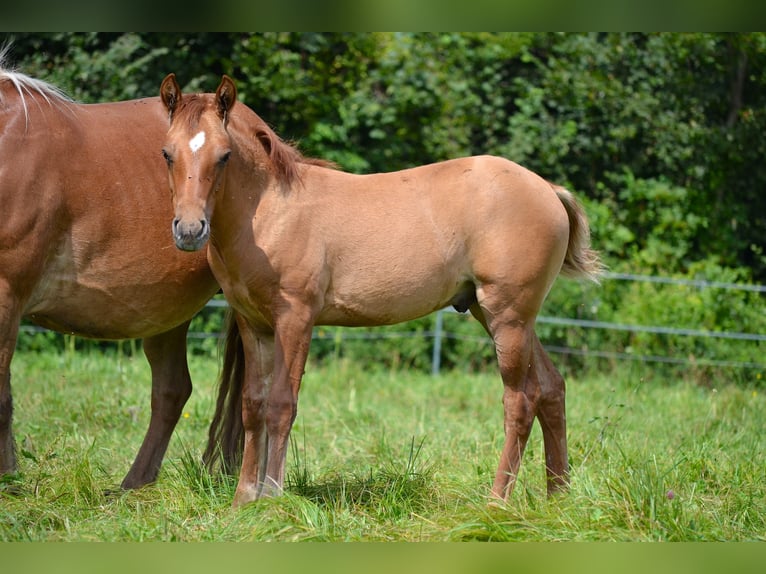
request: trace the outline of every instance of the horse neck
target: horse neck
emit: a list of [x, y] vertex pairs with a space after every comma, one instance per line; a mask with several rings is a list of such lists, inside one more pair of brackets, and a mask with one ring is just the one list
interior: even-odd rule
[[265, 152], [260, 152], [249, 145], [242, 146], [237, 137], [232, 140], [232, 157], [229, 163], [224, 184], [217, 192], [211, 223], [216, 247], [221, 249], [236, 242], [241, 234], [239, 230], [248, 228], [264, 200], [268, 201], [269, 196], [274, 192], [270, 189], [274, 186], [273, 177], [269, 174], [267, 158]]
[[232, 151], [232, 156], [227, 169], [225, 185], [219, 190], [211, 223], [218, 248], [235, 243], [240, 239], [237, 229], [247, 229], [251, 227], [257, 211], [261, 226], [269, 226], [286, 214], [290, 207], [292, 195], [300, 192], [304, 185], [302, 178], [310, 163], [298, 162], [298, 176], [292, 180], [274, 164], [261, 139], [254, 135], [263, 122], [249, 108], [235, 113], [231, 119], [228, 129]]

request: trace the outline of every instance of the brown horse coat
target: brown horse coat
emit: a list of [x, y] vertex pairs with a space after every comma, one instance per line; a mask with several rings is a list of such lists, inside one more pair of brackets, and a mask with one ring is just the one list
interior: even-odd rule
[[22, 316], [61, 332], [106, 339], [144, 338], [144, 350], [152, 369], [152, 414], [149, 428], [136, 460], [122, 484], [126, 489], [155, 481], [169, 438], [192, 388], [186, 361], [186, 334], [190, 319], [218, 289], [203, 252], [186, 254], [175, 249], [167, 231], [172, 213], [167, 194], [167, 174], [159, 150], [166, 132], [167, 114], [159, 98], [86, 106], [70, 101], [51, 85], [3, 68], [0, 53], [0, 205], [3, 211], [0, 226], [0, 475], [17, 471], [13, 437], [10, 365]]

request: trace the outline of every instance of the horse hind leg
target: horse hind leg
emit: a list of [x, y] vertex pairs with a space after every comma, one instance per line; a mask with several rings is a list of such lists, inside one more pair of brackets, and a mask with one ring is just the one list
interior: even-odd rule
[[540, 396], [537, 407], [537, 417], [542, 429], [546, 462], [547, 490], [549, 495], [564, 489], [568, 486], [569, 469], [567, 447], [565, 403], [565, 381], [551, 361], [539, 340], [535, 334], [531, 369], [530, 375], [534, 380], [534, 385], [540, 389]]
[[[546, 462], [547, 490], [550, 494], [567, 487], [569, 470], [567, 448], [565, 406], [565, 381], [551, 361], [534, 331], [501, 327], [491, 327], [481, 307], [476, 302], [470, 309], [472, 314], [495, 340], [499, 363], [504, 384], [504, 402], [506, 440], [492, 491], [493, 496], [506, 500], [513, 489], [523, 453], [535, 415], [540, 423], [543, 435]], [[526, 355], [528, 359], [519, 364], [514, 355], [522, 358]], [[522, 342], [520, 346], [514, 348], [514, 340]], [[522, 375], [526, 363], [526, 375]]]
[[530, 344], [533, 335], [528, 328], [520, 324], [508, 324], [494, 330], [494, 336], [497, 357], [503, 382], [503, 396], [505, 440], [492, 489], [493, 496], [505, 500], [509, 497], [513, 490], [534, 419], [539, 389], [532, 384], [533, 379], [528, 376], [531, 351]]
[[493, 339], [503, 384], [504, 429], [505, 439], [492, 490], [492, 496], [506, 501], [514, 488], [524, 450], [528, 441], [534, 419], [539, 393], [535, 378], [528, 376], [532, 358], [533, 343], [535, 338], [532, 322], [524, 320], [508, 306], [498, 306], [501, 310], [493, 312], [485, 294], [483, 303], [473, 303], [470, 308], [471, 313], [483, 326]]
[[143, 345], [144, 353], [150, 365], [152, 374], [151, 409], [150, 423], [146, 434], [135, 460], [121, 485], [122, 489], [135, 489], [156, 481], [163, 458], [167, 450], [172, 433], [176, 426], [185, 404], [192, 392], [192, 383], [188, 368], [186, 350], [186, 337], [189, 321], [163, 334], [144, 339]]

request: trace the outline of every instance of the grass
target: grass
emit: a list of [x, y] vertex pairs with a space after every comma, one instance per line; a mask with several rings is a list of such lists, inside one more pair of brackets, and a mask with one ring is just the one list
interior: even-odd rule
[[217, 360], [193, 356], [191, 366], [196, 388], [173, 438], [158, 483], [138, 491], [116, 491], [143, 438], [149, 415], [149, 370], [143, 358], [70, 352], [59, 354], [18, 353], [14, 360], [15, 431], [21, 473], [0, 485], [0, 541], [362, 541], [543, 541], [562, 540], [627, 541], [766, 540], [766, 418], [766, 394], [760, 380], [722, 381], [712, 388], [686, 382], [654, 379], [651, 368], [640, 366], [621, 373], [567, 380], [571, 490], [551, 499], [546, 498], [540, 430], [535, 426], [515, 492], [506, 505], [489, 505], [487, 498], [502, 440], [501, 383], [495, 374], [445, 373], [438, 377], [408, 372], [366, 372], [344, 361], [325, 368], [308, 368], [288, 459], [286, 495], [261, 501], [236, 511], [229, 508], [236, 482], [229, 477], [209, 476], [198, 463], [212, 410]]

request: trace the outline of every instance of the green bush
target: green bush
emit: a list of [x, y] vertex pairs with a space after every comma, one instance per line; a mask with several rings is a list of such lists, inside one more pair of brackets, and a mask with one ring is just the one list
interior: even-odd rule
[[[297, 140], [306, 154], [327, 158], [354, 172], [386, 171], [468, 154], [489, 153], [505, 156], [578, 193], [590, 218], [594, 245], [614, 272], [698, 280], [746, 283], [766, 281], [764, 169], [766, 110], [766, 34], [620, 34], [476, 33], [202, 33], [91, 33], [15, 34], [12, 56], [20, 70], [55, 83], [81, 101], [92, 102], [156, 95], [162, 76], [175, 71], [187, 91], [214, 89], [223, 72], [235, 77], [241, 98], [287, 139]], [[698, 330], [764, 333], [764, 296], [759, 293], [654, 283], [606, 280], [601, 287], [559, 280], [547, 300], [542, 315]], [[710, 378], [711, 360], [762, 364], [762, 342], [571, 327], [540, 322], [537, 329], [545, 345], [575, 350], [555, 359], [564, 369], [603, 368], [609, 364], [582, 354], [589, 352], [690, 361], [696, 366], [652, 364], [671, 373]], [[433, 316], [403, 325], [350, 331], [318, 327], [311, 360], [347, 358], [371, 367], [429, 369], [433, 353]], [[470, 318], [447, 314], [441, 352], [443, 368], [480, 369], [494, 365], [493, 350], [480, 326]], [[41, 349], [104, 348], [114, 344], [75, 341], [50, 334], [22, 334], [18, 348]], [[192, 332], [219, 333], [223, 323], [223, 310], [207, 308], [193, 323]], [[193, 352], [215, 353], [216, 338], [192, 340]]]

